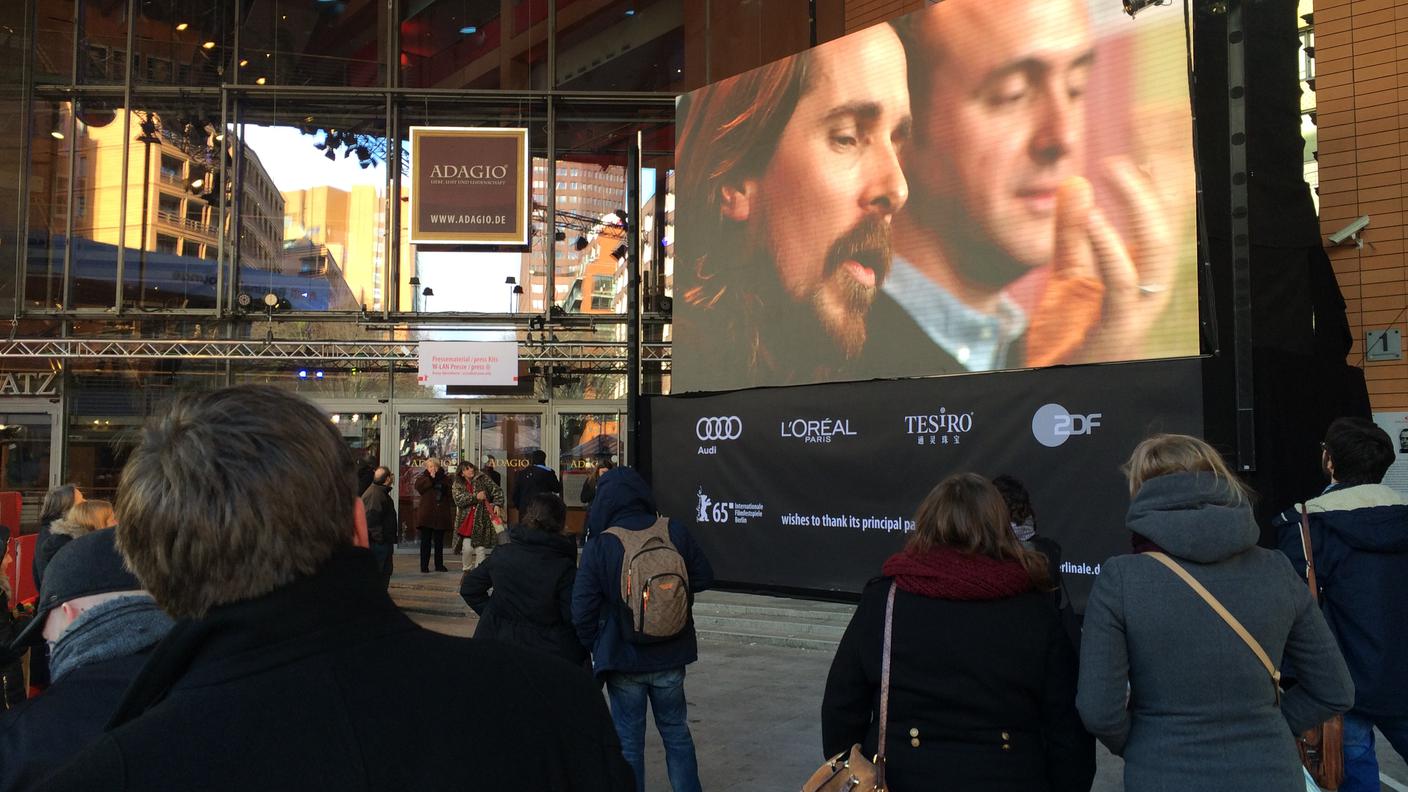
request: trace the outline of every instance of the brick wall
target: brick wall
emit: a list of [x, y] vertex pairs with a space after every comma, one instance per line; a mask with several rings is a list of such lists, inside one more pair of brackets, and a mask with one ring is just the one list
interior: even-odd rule
[[[1355, 343], [1348, 362], [1359, 363], [1363, 355], [1365, 330], [1396, 327], [1408, 337], [1408, 268], [1405, 264], [1404, 178], [1408, 173], [1408, 148], [1401, 139], [1404, 121], [1408, 119], [1408, 4], [1387, 0], [1316, 0], [1314, 11], [1321, 235], [1329, 235], [1361, 215], [1369, 215], [1372, 223], [1364, 233], [1362, 249], [1349, 242], [1328, 250], [1347, 304]], [[1401, 361], [1364, 363], [1374, 410], [1408, 411], [1408, 363]]]

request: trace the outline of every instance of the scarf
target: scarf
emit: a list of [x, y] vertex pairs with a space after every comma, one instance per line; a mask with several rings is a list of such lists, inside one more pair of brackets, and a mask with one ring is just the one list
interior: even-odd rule
[[174, 624], [149, 595], [135, 594], [102, 602], [81, 614], [53, 645], [50, 660], [51, 678], [55, 682], [70, 671], [82, 666], [137, 654], [161, 640]]
[[998, 559], [964, 553], [952, 548], [939, 546], [920, 554], [901, 552], [890, 557], [883, 565], [882, 574], [893, 577], [900, 590], [936, 599], [971, 601], [1000, 599], [1014, 596], [1033, 589], [1032, 580], [1023, 565], [1015, 559]]

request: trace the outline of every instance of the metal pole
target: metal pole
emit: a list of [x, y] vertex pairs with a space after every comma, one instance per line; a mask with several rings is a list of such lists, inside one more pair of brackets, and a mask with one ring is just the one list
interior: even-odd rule
[[[31, 169], [34, 136], [33, 111], [33, 72], [35, 29], [37, 21], [36, 0], [27, 3], [25, 54], [21, 68], [21, 144], [24, 166], [19, 171], [18, 181], [17, 222], [18, 240], [15, 267], [16, 280], [13, 319], [17, 321], [24, 312], [26, 285], [28, 270], [29, 244], [28, 226], [29, 222], [29, 177]], [[52, 233], [48, 243], [52, 247]]]
[[[137, 0], [128, 0], [127, 9], [128, 23], [124, 71], [122, 153], [121, 173], [122, 177], [119, 201], [119, 227], [116, 258], [114, 310], [117, 315], [123, 314], [124, 300], [123, 287], [124, 283], [128, 182], [129, 176], [131, 139], [132, 93], [135, 33], [138, 5]], [[64, 288], [66, 292], [69, 287], [69, 279], [66, 265]]]
[[627, 417], [625, 430], [627, 457], [634, 465], [639, 466], [637, 455], [639, 443], [638, 427], [641, 368], [640, 327], [640, 199], [641, 191], [640, 178], [642, 135], [638, 130], [627, 151], [626, 198], [627, 280], [627, 394], [626, 401]]
[[1231, 188], [1231, 227], [1234, 376], [1237, 442], [1237, 463], [1239, 471], [1248, 472], [1256, 470], [1256, 441], [1254, 415], [1254, 384], [1248, 191], [1245, 38], [1242, 0], [1234, 0], [1229, 5], [1227, 28], [1228, 93]]

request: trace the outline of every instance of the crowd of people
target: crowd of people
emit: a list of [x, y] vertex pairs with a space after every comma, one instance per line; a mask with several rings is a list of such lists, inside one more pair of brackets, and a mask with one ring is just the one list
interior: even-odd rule
[[[115, 504], [87, 499], [72, 485], [50, 492], [36, 570], [41, 590], [33, 612], [17, 620], [8, 590], [3, 605], [5, 712], [0, 719], [0, 789], [443, 789], [463, 787], [468, 759], [478, 786], [519, 790], [644, 790], [647, 705], [663, 742], [670, 787], [678, 792], [702, 789], [684, 689], [685, 668], [699, 658], [690, 605], [714, 580], [709, 561], [682, 521], [660, 516], [650, 484], [632, 468], [603, 465], [594, 475], [583, 548], [568, 533], [560, 482], [540, 457], [514, 481], [514, 512], [506, 514], [503, 487], [472, 464], [450, 475], [431, 459], [417, 482], [421, 534], [445, 531], [442, 510], [467, 542], [460, 595], [480, 617], [474, 639], [425, 631], [400, 612], [385, 590], [396, 527], [390, 470], [377, 468], [363, 492], [343, 443], [314, 405], [270, 386], [242, 386], [183, 398], [145, 427], [125, 469]], [[1408, 620], [1408, 501], [1379, 482], [1395, 457], [1388, 435], [1364, 418], [1336, 420], [1323, 443], [1327, 490], [1275, 519], [1279, 550], [1261, 547], [1250, 493], [1209, 444], [1187, 435], [1155, 435], [1137, 446], [1128, 460], [1130, 552], [1105, 562], [1079, 623], [1060, 575], [1060, 546], [1037, 527], [1036, 508], [1019, 480], [959, 472], [939, 482], [917, 509], [914, 532], [865, 589], [836, 652], [821, 699], [822, 755], [881, 757], [887, 790], [1090, 790], [1097, 739], [1123, 759], [1127, 791], [1305, 789], [1296, 735], [1344, 714], [1344, 792], [1378, 789], [1375, 728], [1402, 754], [1408, 751], [1408, 656], [1396, 636]], [[394, 751], [391, 731], [431, 744], [447, 734], [477, 751]], [[455, 670], [458, 683], [426, 697], [421, 676], [392, 669]], [[13, 697], [16, 658], [27, 651], [36, 697]], [[301, 509], [307, 491], [327, 493], [321, 509]], [[438, 542], [421, 545], [422, 570]]]

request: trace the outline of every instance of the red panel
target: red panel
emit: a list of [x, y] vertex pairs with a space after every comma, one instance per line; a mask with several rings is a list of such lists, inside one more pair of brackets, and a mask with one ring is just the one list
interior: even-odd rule
[[31, 534], [11, 540], [6, 553], [12, 560], [9, 576], [12, 589], [15, 593], [15, 604], [30, 603], [37, 599], [37, 595], [32, 574], [32, 561], [35, 551], [37, 534]]
[[0, 492], [0, 524], [9, 527], [12, 533], [18, 533], [19, 527], [22, 502], [20, 492]]

